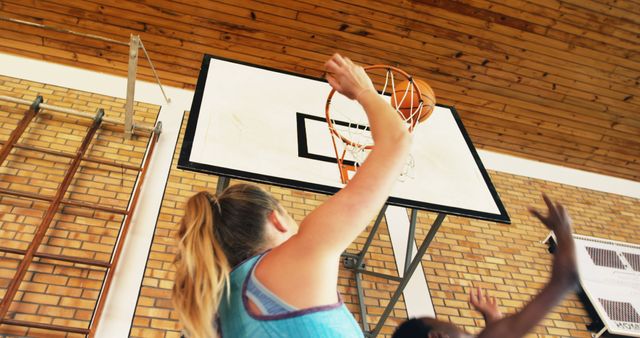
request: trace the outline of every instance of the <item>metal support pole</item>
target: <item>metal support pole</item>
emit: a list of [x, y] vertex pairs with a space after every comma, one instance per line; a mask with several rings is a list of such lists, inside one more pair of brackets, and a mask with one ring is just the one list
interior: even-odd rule
[[59, 331], [69, 333], [86, 334], [90, 331], [88, 329], [66, 326], [57, 325], [25, 321], [12, 319], [6, 319], [2, 321], [2, 324], [28, 327], [44, 329], [49, 330]]
[[140, 39], [138, 35], [131, 34], [129, 46], [130, 46], [128, 66], [127, 91], [126, 93], [125, 116], [125, 139], [131, 139], [133, 131], [133, 110], [135, 91], [136, 74], [138, 59], [138, 53], [140, 46]]
[[166, 103], [170, 103], [171, 99], [167, 97], [167, 96], [162, 85], [159, 77], [152, 62], [144, 45], [141, 39], [140, 40], [140, 45], [148, 62], [156, 80], [161, 90], [161, 91]]
[[373, 227], [362, 249], [358, 255], [358, 258], [354, 266], [355, 269], [359, 269], [362, 265], [367, 251], [371, 244], [380, 225], [385, 213], [387, 208], [386, 202], [381, 209], [376, 219]]
[[[74, 154], [61, 151], [58, 151], [46, 148], [41, 148], [21, 143], [14, 144], [14, 148], [16, 148], [38, 152], [71, 159], [75, 157]], [[141, 170], [141, 167], [123, 163], [119, 163], [115, 161], [110, 160], [87, 157], [83, 158], [83, 162], [90, 162], [118, 168], [139, 171]], [[0, 145], [4, 145], [4, 142], [0, 141]]]
[[105, 280], [99, 297], [97, 303], [90, 329], [89, 337], [94, 337], [98, 327], [110, 287], [119, 262], [123, 246], [125, 242], [138, 201], [149, 167], [160, 133], [160, 121], [158, 126], [154, 132], [144, 162], [142, 171], [139, 174], [138, 182], [135, 188], [131, 202], [128, 208], [126, 218], [121, 230], [111, 261], [111, 265], [107, 272]]
[[386, 320], [390, 314], [417, 267], [421, 261], [423, 256], [445, 218], [446, 214], [439, 213], [437, 217], [419, 248], [415, 256], [412, 260], [406, 272], [380, 318], [374, 330], [367, 334], [368, 337], [376, 337], [382, 328]]
[[[60, 202], [61, 205], [76, 207], [89, 208], [95, 210], [103, 211], [116, 214], [125, 215], [127, 211], [120, 208], [118, 208], [80, 201], [76, 201], [68, 199], [62, 199]], [[8, 195], [12, 196], [32, 199], [51, 202], [53, 201], [55, 197], [43, 196], [39, 194], [21, 191], [17, 191], [9, 189], [4, 188], [0, 188], [0, 194]]]
[[[35, 253], [35, 257], [50, 259], [68, 262], [88, 265], [100, 267], [105, 268], [109, 268], [110, 263], [97, 260], [89, 259], [78, 257], [73, 257], [54, 254], [46, 253]], [[25, 250], [10, 248], [0, 248], [0, 252], [4, 252], [19, 255], [23, 255], [27, 252]]]
[[411, 210], [410, 226], [409, 230], [405, 260], [403, 276], [406, 275], [409, 265], [412, 259], [412, 252], [415, 240], [415, 231], [417, 219], [417, 209], [413, 208]]
[[356, 272], [360, 274], [369, 275], [375, 277], [389, 280], [397, 282], [400, 282], [402, 279], [402, 277], [395, 276], [387, 274], [380, 273], [373, 271], [367, 270], [364, 268], [360, 268], [353, 270]]
[[355, 274], [356, 285], [359, 302], [359, 307], [361, 318], [363, 332], [369, 331], [369, 326], [367, 318], [366, 305], [364, 301], [365, 298], [364, 295], [361, 283], [362, 282], [361, 277], [361, 273], [356, 271]]
[[8, 140], [4, 144], [4, 145], [0, 151], [0, 165], [2, 165], [16, 143], [26, 129], [30, 122], [36, 115], [40, 109], [40, 105], [43, 100], [42, 96], [37, 96], [36, 100], [35, 100], [11, 134]]
[[61, 202], [68, 189], [84, 155], [101, 124], [104, 114], [104, 110], [99, 109], [94, 119], [93, 123], [85, 137], [61, 183], [35, 234], [33, 239], [26, 251], [23, 258], [18, 267], [15, 275], [7, 287], [4, 297], [0, 303], [0, 323], [2, 323], [17, 292], [31, 262], [44, 237], [49, 226], [54, 217]]
[[230, 181], [229, 177], [223, 176], [218, 176], [218, 180], [216, 189], [216, 193], [220, 193], [229, 186], [230, 182]]

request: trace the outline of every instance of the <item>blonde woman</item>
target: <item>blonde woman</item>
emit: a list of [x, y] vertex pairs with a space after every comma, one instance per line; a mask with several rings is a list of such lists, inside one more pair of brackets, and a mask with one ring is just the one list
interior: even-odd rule
[[383, 205], [406, 160], [411, 140], [406, 127], [389, 103], [378, 95], [365, 71], [346, 57], [335, 54], [325, 64], [329, 84], [343, 95], [361, 104], [367, 114], [375, 146], [357, 173], [345, 187], [312, 212], [298, 225], [272, 196], [257, 186], [245, 184], [231, 186], [217, 196], [202, 191], [188, 200], [185, 215], [180, 225], [173, 302], [188, 337], [194, 338], [222, 336], [234, 338], [289, 337], [364, 337], [361, 329], [338, 295], [337, 284], [340, 255], [362, 231]]

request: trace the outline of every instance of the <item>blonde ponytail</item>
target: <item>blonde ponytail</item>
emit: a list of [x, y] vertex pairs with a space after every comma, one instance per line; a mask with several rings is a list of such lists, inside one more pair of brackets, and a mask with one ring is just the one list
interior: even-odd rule
[[215, 220], [210, 197], [206, 192], [200, 192], [190, 198], [187, 202], [185, 214], [180, 224], [177, 253], [175, 260], [176, 274], [172, 295], [174, 305], [181, 321], [190, 338], [209, 338], [217, 336], [214, 330], [214, 318], [221, 300], [224, 289], [229, 289], [229, 276], [231, 268], [226, 256], [214, 233]]
[[215, 317], [224, 291], [230, 296], [230, 285], [229, 281], [231, 268], [266, 249], [265, 229], [264, 225], [270, 213], [281, 208], [275, 198], [259, 187], [251, 184], [237, 184], [227, 188], [216, 198], [205, 192], [199, 192], [187, 201], [186, 210], [180, 225], [175, 263], [176, 274], [172, 297], [175, 308], [189, 338], [209, 338], [217, 336], [214, 330]]

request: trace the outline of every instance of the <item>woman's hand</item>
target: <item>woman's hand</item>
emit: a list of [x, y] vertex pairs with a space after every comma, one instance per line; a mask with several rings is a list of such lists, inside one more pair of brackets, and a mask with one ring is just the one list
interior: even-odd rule
[[363, 93], [376, 91], [371, 80], [362, 67], [355, 64], [348, 58], [336, 53], [325, 63], [326, 75], [327, 80], [332, 87], [337, 91], [350, 99], [357, 100]]

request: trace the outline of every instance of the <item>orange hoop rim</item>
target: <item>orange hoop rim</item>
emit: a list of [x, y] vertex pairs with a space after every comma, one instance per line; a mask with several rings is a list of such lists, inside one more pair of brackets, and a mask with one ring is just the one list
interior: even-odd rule
[[[364, 146], [358, 143], [352, 141], [338, 132], [334, 126], [330, 113], [331, 101], [336, 91], [336, 90], [332, 88], [326, 100], [325, 110], [326, 120], [331, 133], [340, 139], [344, 143], [350, 146], [361, 149], [368, 150], [372, 149], [374, 146], [373, 144]], [[376, 69], [384, 69], [388, 72], [390, 71], [398, 73], [404, 77], [410, 82], [413, 87], [414, 93], [417, 93], [419, 99], [418, 104], [421, 110], [424, 108], [424, 102], [422, 98], [422, 94], [420, 89], [413, 80], [413, 77], [409, 74], [401, 69], [393, 66], [380, 64], [376, 64], [364, 67], [363, 67], [365, 71]], [[411, 119], [411, 123], [409, 126], [409, 132], [412, 132], [415, 127], [419, 122], [419, 118]], [[395, 78], [394, 80], [391, 88], [395, 88]], [[418, 118], [422, 112], [418, 110]]]

